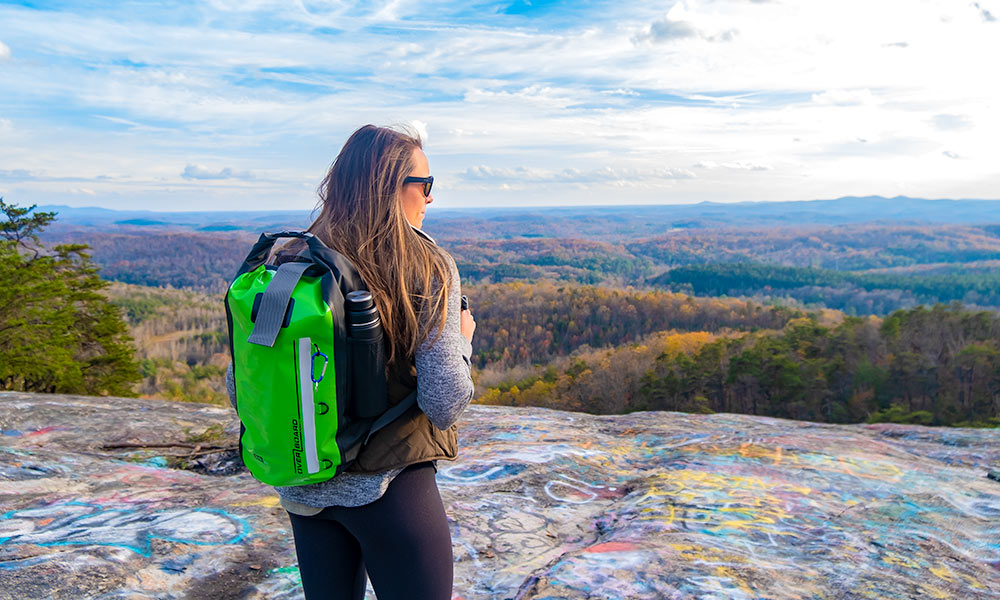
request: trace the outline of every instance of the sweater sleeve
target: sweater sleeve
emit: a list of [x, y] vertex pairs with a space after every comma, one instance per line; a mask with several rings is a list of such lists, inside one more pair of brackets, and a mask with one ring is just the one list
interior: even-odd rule
[[432, 328], [428, 337], [417, 349], [415, 357], [417, 376], [417, 404], [437, 428], [444, 430], [452, 426], [471, 401], [474, 394], [474, 386], [471, 376], [471, 343], [461, 334], [460, 325], [461, 298], [459, 274], [453, 260], [448, 260], [451, 271], [451, 283], [448, 295], [446, 320], [439, 336], [437, 327]]

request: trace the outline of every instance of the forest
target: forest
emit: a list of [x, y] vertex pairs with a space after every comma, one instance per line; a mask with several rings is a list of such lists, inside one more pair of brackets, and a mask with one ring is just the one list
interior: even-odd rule
[[474, 342], [474, 364], [481, 368], [545, 363], [557, 356], [567, 355], [578, 349], [610, 347], [638, 342], [648, 335], [667, 330], [716, 332], [734, 330], [750, 331], [780, 328], [791, 319], [803, 315], [801, 311], [778, 306], [766, 307], [751, 301], [731, 299], [703, 298], [654, 290], [642, 291], [540, 281], [536, 283], [513, 283], [463, 286], [479, 324]]
[[928, 425], [1000, 426], [1000, 316], [993, 312], [964, 310], [959, 304], [896, 311], [881, 321], [870, 318], [849, 317], [837, 326], [823, 326], [810, 319], [794, 319], [778, 334], [755, 334], [709, 343], [690, 355], [660, 356], [654, 369], [644, 375], [640, 404], [644, 409], [673, 410], [675, 406], [705, 407], [711, 411], [769, 415], [782, 418], [847, 423], [866, 419], [903, 421]]
[[[833, 311], [805, 312], [733, 300], [692, 298], [681, 294], [628, 292], [588, 286], [562, 286], [544, 282], [470, 286], [464, 290], [470, 297], [490, 300], [474, 305], [479, 325], [474, 345], [474, 377], [478, 387], [477, 403], [536, 406], [605, 414], [647, 410], [737, 412], [825, 422], [892, 421], [939, 425], [1000, 426], [1000, 316], [991, 311], [970, 311], [957, 304], [894, 311], [888, 318], [847, 316]], [[215, 298], [183, 290], [160, 290], [116, 283], [109, 289], [112, 302], [124, 310], [140, 352], [142, 395], [224, 404], [222, 374], [229, 359], [222, 306]]]
[[114, 282], [105, 292], [111, 303], [121, 310], [135, 344], [141, 380], [135, 389], [142, 397], [158, 397], [181, 401], [193, 401], [228, 405], [224, 380], [225, 370], [230, 361], [226, 318], [220, 297], [187, 290], [163, 289]]
[[[473, 226], [432, 233], [456, 260], [478, 324], [472, 355], [478, 403], [559, 408], [605, 414], [640, 410], [723, 411], [832, 422], [895, 421], [939, 425], [1000, 426], [1000, 357], [997, 312], [1000, 308], [1000, 226], [953, 223], [858, 223], [736, 227], [673, 223], [669, 231], [640, 238], [614, 231], [617, 224], [645, 234], [656, 233], [636, 219], [609, 216], [584, 219], [577, 238], [552, 233], [572, 234], [571, 219], [561, 216], [516, 236], [489, 236], [482, 218], [466, 217]], [[87, 251], [105, 281], [101, 293], [119, 310], [134, 345], [140, 379], [132, 392], [146, 396], [225, 404], [222, 374], [230, 358], [221, 295], [257, 234], [221, 222], [198, 229], [176, 227], [155, 219], [130, 219], [97, 236], [92, 228], [64, 224], [42, 238], [53, 244], [89, 244]], [[513, 217], [499, 229], [525, 224]]]
[[599, 352], [578, 353], [574, 358], [513, 381], [494, 382], [480, 397], [480, 402], [519, 406], [536, 405], [598, 413], [667, 410], [690, 412], [732, 412], [801, 420], [840, 423], [889, 421], [932, 425], [1000, 427], [1000, 316], [993, 312], [964, 310], [959, 304], [896, 311], [884, 319], [847, 317], [837, 325], [822, 325], [814, 315], [792, 319], [780, 330], [726, 335], [662, 334], [642, 342]]
[[966, 305], [981, 307], [1000, 307], [1000, 271], [977, 272], [967, 268], [958, 268], [949, 273], [903, 272], [848, 272], [825, 269], [793, 267], [743, 262], [733, 263], [679, 266], [652, 280], [657, 287], [682, 291], [702, 296], [761, 296], [765, 293], [772, 297], [793, 299], [807, 306], [823, 305], [837, 308], [851, 314], [885, 314], [899, 307], [958, 301]]
[[[454, 232], [440, 242], [456, 259], [463, 281], [472, 284], [551, 281], [617, 288], [676, 291], [691, 295], [744, 297], [762, 303], [778, 303], [806, 309], [831, 308], [853, 315], [886, 315], [896, 309], [956, 301], [975, 308], [1000, 309], [1000, 231], [996, 225], [859, 223], [833, 226], [819, 225], [694, 229], [688, 228], [642, 239], [613, 241], [578, 238], [522, 237], [507, 239], [454, 238]], [[150, 286], [182, 288], [211, 293], [222, 293], [257, 235], [247, 232], [164, 231], [160, 228], [122, 227], [115, 231], [97, 234], [90, 228], [63, 228], [47, 237], [54, 243], [87, 243], [104, 279]]]

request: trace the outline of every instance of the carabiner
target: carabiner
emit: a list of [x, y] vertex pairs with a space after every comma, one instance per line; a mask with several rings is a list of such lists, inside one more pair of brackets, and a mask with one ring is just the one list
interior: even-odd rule
[[[329, 357], [320, 351], [317, 345], [314, 344], [315, 351], [311, 356], [311, 369], [310, 376], [311, 380], [314, 384], [318, 384], [324, 377], [329, 361]], [[319, 378], [316, 378], [315, 373], [315, 360], [317, 356], [321, 356], [324, 361]]]

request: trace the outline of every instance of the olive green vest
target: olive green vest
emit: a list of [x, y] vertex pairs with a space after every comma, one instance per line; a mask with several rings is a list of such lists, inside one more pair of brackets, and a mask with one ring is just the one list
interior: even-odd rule
[[[400, 417], [375, 433], [361, 450], [354, 464], [347, 468], [347, 472], [362, 473], [375, 473], [426, 461], [439, 460], [454, 460], [457, 456], [457, 426], [453, 425], [446, 430], [438, 429], [415, 404]], [[388, 394], [391, 405], [398, 403], [416, 388], [416, 369], [412, 364], [407, 368], [390, 368], [388, 375]]]

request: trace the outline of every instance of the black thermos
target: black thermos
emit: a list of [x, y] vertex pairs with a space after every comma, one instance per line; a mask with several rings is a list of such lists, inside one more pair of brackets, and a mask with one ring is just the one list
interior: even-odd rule
[[370, 291], [354, 291], [348, 293], [346, 297], [346, 318], [349, 337], [358, 340], [369, 340], [381, 337], [382, 331], [379, 315]]
[[370, 291], [355, 291], [347, 293], [345, 307], [351, 377], [351, 399], [347, 413], [360, 418], [371, 418], [382, 414], [388, 407], [388, 402], [385, 375], [385, 363], [383, 333], [377, 308]]

